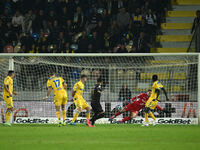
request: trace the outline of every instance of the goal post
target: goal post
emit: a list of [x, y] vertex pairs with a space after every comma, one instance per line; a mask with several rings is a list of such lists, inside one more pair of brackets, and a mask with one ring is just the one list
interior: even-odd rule
[[[85, 74], [88, 78], [85, 84], [84, 97], [90, 104], [91, 100], [91, 92], [95, 85], [97, 78], [103, 78], [103, 90], [101, 99], [101, 103], [105, 113], [105, 118], [99, 121], [102, 123], [109, 123], [108, 118], [115, 113], [119, 105], [123, 106], [128, 104], [130, 98], [135, 96], [142, 92], [146, 92], [152, 85], [151, 78], [153, 74], [157, 74], [161, 83], [163, 84], [166, 89], [170, 99], [170, 101], [166, 101], [164, 94], [162, 93], [160, 97], [161, 103], [158, 104], [169, 111], [169, 113], [165, 113], [157, 110], [154, 112], [160, 124], [195, 124], [200, 123], [199, 111], [200, 97], [200, 54], [193, 53], [155, 54], [91, 54], [46, 54], [0, 54], [0, 84], [2, 88], [0, 90], [2, 101], [3, 81], [7, 74], [8, 70], [15, 70], [14, 89], [18, 92], [18, 96], [13, 97], [15, 109], [13, 116], [14, 123], [29, 123], [33, 122], [42, 123], [54, 123], [56, 118], [53, 100], [53, 92], [47, 101], [42, 101], [42, 97], [46, 96], [46, 83], [48, 79], [48, 74], [50, 70], [55, 71], [56, 75], [64, 78], [68, 86], [67, 88], [68, 98], [70, 101], [73, 86], [80, 78], [80, 74]], [[66, 107], [68, 122], [72, 118], [75, 107], [72, 102], [68, 102]], [[130, 123], [140, 123], [144, 115], [144, 111], [141, 111], [136, 119], [129, 122]], [[80, 116], [79, 122], [83, 121], [84, 111]], [[126, 113], [118, 117], [118, 119], [130, 114]], [[2, 106], [5, 112], [5, 103], [1, 102]]]

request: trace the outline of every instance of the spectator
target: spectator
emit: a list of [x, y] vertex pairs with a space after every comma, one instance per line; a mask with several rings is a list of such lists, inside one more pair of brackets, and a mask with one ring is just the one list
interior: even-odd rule
[[66, 25], [64, 29], [64, 31], [66, 36], [66, 40], [70, 42], [72, 42], [72, 38], [75, 34], [74, 29], [72, 23], [72, 21], [71, 20], [67, 20]]
[[128, 104], [131, 98], [131, 92], [129, 88], [128, 88], [126, 84], [123, 84], [122, 88], [120, 89], [119, 96], [119, 101], [121, 101], [125, 103], [126, 104]]
[[[151, 47], [149, 40], [156, 36], [150, 33], [155, 33], [160, 22], [164, 20], [165, 11], [169, 8], [169, 0], [146, 0], [85, 0], [87, 1], [79, 0], [28, 0], [17, 0], [13, 1], [9, 0], [5, 0], [1, 2], [0, 23], [0, 34], [1, 32], [0, 45], [1, 51], [9, 44], [17, 49], [21, 49], [21, 52], [33, 52], [32, 44], [34, 44], [37, 51], [44, 52], [74, 52], [71, 50], [72, 46], [74, 50], [78, 48], [75, 52], [129, 52], [127, 51], [136, 52], [146, 52]], [[20, 42], [23, 38], [27, 40], [23, 35], [23, 31], [26, 33], [28, 38], [32, 38], [33, 41], [28, 45], [23, 42], [24, 45], [20, 46]], [[138, 41], [140, 39], [140, 32], [145, 32], [144, 46], [138, 45]], [[133, 40], [133, 46], [129, 44]], [[16, 12], [14, 16], [12, 12]], [[83, 34], [80, 38], [81, 32]], [[62, 36], [59, 35], [61, 32]], [[193, 26], [192, 33], [194, 28]]]
[[105, 50], [105, 52], [108, 52], [110, 50], [111, 46], [110, 37], [108, 33], [109, 32], [105, 32], [104, 36], [105, 46], [104, 44]]
[[196, 17], [195, 17], [191, 31], [191, 33], [192, 33], [196, 32], [197, 33], [193, 35], [195, 35], [195, 48], [197, 52], [200, 52], [200, 10], [197, 10], [196, 13]]
[[128, 12], [125, 11], [127, 10], [123, 7], [119, 9], [121, 10], [120, 11], [117, 16], [117, 24], [121, 31], [123, 32], [128, 26], [130, 22], [130, 16]]
[[62, 32], [59, 33], [59, 38], [58, 38], [56, 43], [58, 44], [58, 52], [61, 53], [64, 49], [66, 41], [64, 37], [64, 33]]
[[133, 32], [134, 34], [139, 35], [139, 32], [138, 34], [137, 30], [141, 25], [142, 18], [142, 14], [140, 8], [136, 8], [136, 12], [132, 14], [133, 21], [132, 24], [133, 22], [132, 29], [134, 29]]
[[93, 9], [93, 13], [90, 14], [88, 22], [88, 30], [89, 32], [93, 30], [91, 29], [94, 29], [97, 25], [98, 21], [100, 20], [100, 16], [97, 12], [97, 8], [96, 7]]
[[97, 32], [95, 30], [92, 32], [92, 36], [90, 40], [90, 44], [92, 45], [93, 53], [99, 52], [103, 52], [104, 51], [104, 47], [105, 43], [104, 44], [105, 40], [104, 42], [104, 37], [98, 36]]
[[52, 10], [50, 10], [47, 21], [53, 23], [54, 23], [55, 20], [57, 20], [57, 16], [56, 16], [54, 11]]
[[143, 31], [141, 33], [140, 31], [140, 36], [134, 40], [134, 47], [136, 47], [136, 51], [139, 53], [149, 53], [150, 52], [150, 48], [151, 46], [149, 41], [147, 37]]
[[16, 12], [12, 19], [12, 24], [14, 28], [14, 30], [17, 34], [19, 37], [19, 35], [22, 30], [23, 20], [23, 16], [19, 13], [21, 12], [17, 11]]
[[29, 34], [25, 34], [24, 32], [24, 34], [21, 38], [20, 43], [21, 41], [21, 45], [22, 47], [25, 46], [25, 49], [23, 51], [27, 53], [31, 48], [32, 50], [32, 45], [34, 44], [34, 40]]
[[71, 15], [72, 17], [71, 11], [70, 13], [66, 6], [65, 6], [62, 8], [61, 15], [59, 18], [61, 19], [59, 21], [63, 26], [66, 22], [66, 20], [71, 20], [72, 19]]
[[65, 45], [63, 51], [60, 52], [62, 53], [74, 53], [74, 49], [73, 51], [70, 47], [70, 43], [69, 42], [65, 43]]
[[106, 9], [104, 9], [102, 14], [101, 17], [102, 22], [104, 27], [108, 27], [110, 23], [109, 19], [110, 17], [108, 14]]
[[8, 8], [5, 8], [4, 12], [0, 17], [3, 23], [3, 24], [7, 24], [7, 22], [11, 22], [12, 21], [12, 17], [9, 12]]
[[23, 28], [23, 32], [26, 33], [31, 33], [32, 31], [32, 24], [35, 18], [35, 16], [32, 11], [33, 10], [29, 10], [27, 14], [25, 15], [24, 19]]
[[44, 34], [43, 30], [41, 30], [40, 33], [39, 38], [37, 40], [37, 47], [42, 47], [42, 45], [47, 45], [47, 38]]
[[105, 26], [103, 26], [103, 23], [101, 19], [98, 23], [97, 27], [95, 29], [97, 33], [97, 35], [101, 38], [105, 37], [104, 36], [105, 30], [106, 32]]
[[82, 35], [83, 36], [79, 37], [78, 42], [78, 51], [76, 52], [84, 53], [88, 52], [88, 47], [89, 43], [88, 39], [89, 40], [86, 34], [86, 31], [84, 30], [82, 31]]
[[77, 7], [77, 9], [74, 15], [74, 19], [73, 19], [76, 32], [81, 32], [79, 31], [83, 30], [85, 24], [85, 20], [83, 12], [82, 12], [80, 7]]
[[36, 53], [37, 52], [35, 44], [32, 44], [31, 49], [26, 51], [29, 53]]
[[147, 20], [148, 30], [153, 32], [149, 33], [151, 34], [155, 34], [156, 30], [156, 24], [157, 26], [156, 19], [156, 15], [151, 11], [153, 10], [149, 9], [147, 15], [146, 13], [145, 19]]
[[17, 37], [16, 33], [15, 33], [13, 28], [12, 27], [11, 22], [9, 22], [3, 27], [2, 25], [2, 42], [3, 46], [2, 44], [3, 47], [9, 44], [9, 45], [13, 45], [17, 43]]
[[41, 10], [39, 10], [39, 14], [37, 14], [35, 19], [33, 23], [33, 32], [39, 32], [41, 29], [44, 30], [46, 26], [46, 18], [44, 14], [44, 12], [41, 8]]
[[56, 20], [54, 20], [52, 28], [50, 32], [51, 32], [51, 37], [54, 42], [56, 40], [58, 36], [60, 31], [60, 26], [59, 28], [58, 21]]
[[195, 29], [200, 23], [200, 10], [197, 10], [196, 13], [196, 17], [194, 18], [193, 25], [191, 31], [191, 33], [193, 33]]
[[41, 45], [43, 46], [39, 47], [39, 53], [47, 53], [48, 52], [47, 49], [46, 45]]

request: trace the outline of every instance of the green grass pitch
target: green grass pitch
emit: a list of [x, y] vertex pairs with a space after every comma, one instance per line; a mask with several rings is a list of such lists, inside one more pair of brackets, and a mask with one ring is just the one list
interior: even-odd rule
[[85, 125], [69, 126], [58, 127], [55, 125], [33, 125], [27, 124], [25, 125], [14, 125], [11, 127], [5, 127], [2, 125], [0, 125], [0, 150], [196, 150], [200, 149], [200, 126], [194, 125], [161, 125], [145, 127], [141, 127], [140, 125], [124, 124], [118, 125], [114, 124], [104, 125], [98, 125], [94, 128], [89, 128]]

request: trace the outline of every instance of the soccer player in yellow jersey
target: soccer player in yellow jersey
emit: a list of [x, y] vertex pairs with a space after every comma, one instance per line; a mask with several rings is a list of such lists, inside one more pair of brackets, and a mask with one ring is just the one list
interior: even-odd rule
[[74, 125], [76, 125], [75, 122], [79, 115], [80, 112], [81, 114], [81, 111], [85, 109], [86, 111], [87, 124], [89, 127], [93, 127], [90, 123], [90, 107], [89, 105], [83, 97], [82, 95], [83, 93], [84, 87], [84, 83], [85, 83], [87, 79], [86, 75], [81, 75], [81, 80], [74, 85], [72, 93], [73, 100], [75, 104], [76, 108], [74, 116], [72, 122], [69, 124]]
[[160, 92], [161, 89], [163, 91], [165, 95], [167, 100], [168, 100], [168, 98], [167, 93], [162, 84], [158, 81], [158, 77], [157, 75], [153, 75], [152, 78], [153, 84], [152, 89], [152, 93], [150, 97], [147, 101], [145, 105], [145, 122], [144, 126], [148, 126], [149, 124], [148, 116], [150, 115], [151, 117], [154, 121], [153, 120], [153, 125], [156, 125], [156, 119], [152, 112], [152, 109], [153, 111], [156, 107], [159, 100]]
[[3, 98], [6, 104], [7, 110], [6, 109], [5, 120], [5, 125], [10, 126], [11, 126], [10, 122], [9, 121], [10, 118], [14, 109], [13, 108], [13, 94], [16, 95], [17, 95], [17, 93], [13, 91], [13, 85], [14, 71], [8, 71], [8, 75], [4, 80], [3, 96]]
[[[47, 87], [48, 89], [46, 97], [42, 99], [44, 100], [48, 99], [48, 98], [50, 94], [52, 89], [53, 89], [54, 97], [54, 102], [56, 110], [56, 115], [58, 119], [58, 126], [65, 125], [66, 125], [66, 121], [65, 123], [66, 117], [66, 113], [65, 106], [67, 102], [67, 90], [66, 92], [67, 85], [63, 79], [62, 77], [56, 77], [54, 72], [51, 72], [49, 76], [49, 78], [47, 82]], [[63, 123], [61, 120], [60, 107], [62, 110]]]

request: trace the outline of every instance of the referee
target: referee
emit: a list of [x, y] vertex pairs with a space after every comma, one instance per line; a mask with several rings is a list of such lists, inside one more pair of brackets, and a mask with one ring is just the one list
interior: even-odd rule
[[92, 125], [94, 125], [96, 120], [100, 119], [100, 118], [104, 117], [104, 112], [100, 103], [100, 99], [102, 91], [102, 80], [103, 79], [99, 78], [97, 79], [97, 83], [92, 91], [92, 99], [91, 103], [92, 109], [94, 113], [94, 114], [91, 120], [90, 120]]

